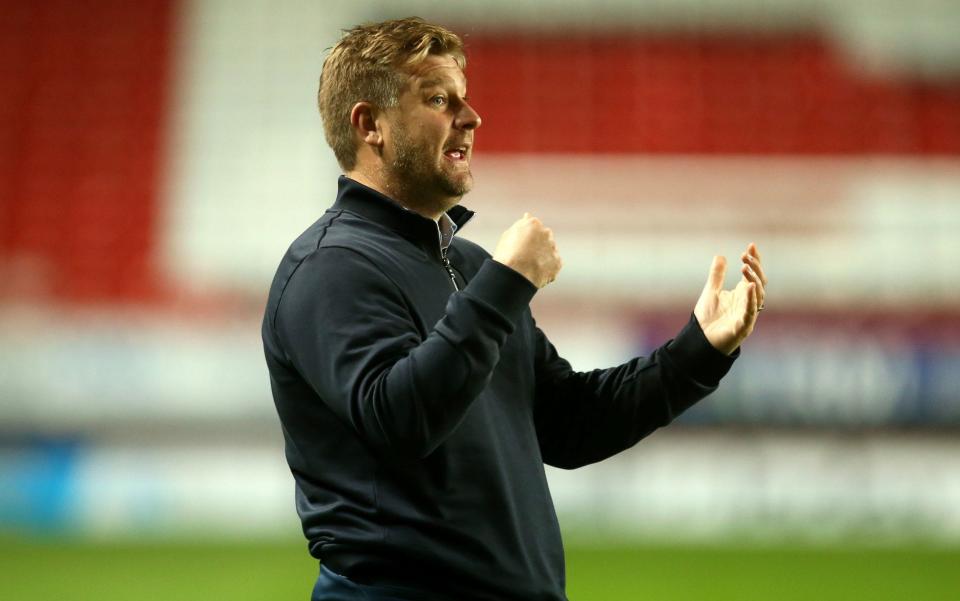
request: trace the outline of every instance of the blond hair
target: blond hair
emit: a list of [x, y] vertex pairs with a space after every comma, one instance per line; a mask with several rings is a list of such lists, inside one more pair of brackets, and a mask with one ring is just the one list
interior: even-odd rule
[[361, 25], [348, 30], [330, 51], [323, 64], [318, 93], [318, 103], [326, 138], [342, 168], [347, 171], [355, 168], [357, 147], [350, 119], [352, 108], [357, 102], [366, 101], [382, 108], [395, 106], [405, 78], [403, 72], [417, 65], [431, 55], [451, 55], [462, 70], [466, 64], [462, 40], [454, 33], [442, 27], [430, 24], [417, 16], [378, 23]]

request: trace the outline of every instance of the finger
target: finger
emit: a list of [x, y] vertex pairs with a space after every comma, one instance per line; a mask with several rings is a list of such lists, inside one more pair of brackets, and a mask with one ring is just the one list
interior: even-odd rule
[[763, 307], [765, 300], [765, 290], [758, 276], [754, 273], [749, 271], [748, 267], [744, 265], [744, 276], [755, 288], [755, 295], [757, 299], [758, 307]]
[[758, 256], [750, 253], [748, 247], [748, 251], [743, 253], [741, 257], [742, 262], [750, 265], [760, 278], [761, 282], [765, 285], [767, 284], [767, 279], [763, 270], [762, 263]]
[[757, 288], [755, 284], [751, 284], [748, 290], [746, 311], [745, 318], [745, 322], [748, 328], [748, 332], [752, 328], [756, 321], [759, 313], [759, 306], [758, 301]]
[[759, 304], [759, 306], [762, 306], [765, 298], [765, 292], [764, 283], [758, 274], [752, 269], [750, 265], [746, 264], [742, 266], [741, 271], [745, 280], [752, 283], [757, 287], [756, 292]]
[[715, 256], [713, 259], [705, 286], [703, 290], [717, 291], [721, 290], [724, 282], [726, 266], [726, 259], [722, 256]]
[[[756, 265], [763, 265], [763, 257], [760, 256], [760, 250], [757, 246], [757, 242], [752, 242], [747, 245], [747, 249], [752, 257], [756, 258]], [[763, 273], [763, 267], [760, 267], [760, 275], [765, 283], [767, 280]]]

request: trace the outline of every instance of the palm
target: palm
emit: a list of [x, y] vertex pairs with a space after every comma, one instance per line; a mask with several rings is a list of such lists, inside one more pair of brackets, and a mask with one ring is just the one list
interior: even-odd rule
[[694, 309], [694, 313], [707, 339], [715, 348], [727, 354], [732, 353], [751, 333], [763, 302], [766, 279], [763, 274], [758, 253], [755, 246], [751, 244], [744, 255], [743, 277], [731, 291], [722, 289], [726, 266], [726, 260], [722, 257], [715, 257], [706, 283]]

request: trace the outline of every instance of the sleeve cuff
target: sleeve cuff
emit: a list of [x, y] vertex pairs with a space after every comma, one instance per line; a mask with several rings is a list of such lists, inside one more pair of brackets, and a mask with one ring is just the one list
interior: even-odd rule
[[524, 276], [509, 267], [491, 259], [486, 259], [476, 274], [465, 288], [463, 292], [494, 309], [515, 324], [529, 304], [538, 289]]
[[710, 386], [717, 386], [720, 380], [728, 371], [740, 353], [739, 347], [729, 356], [714, 348], [706, 338], [695, 316], [692, 313], [690, 319], [674, 340], [668, 343], [666, 350], [674, 364], [685, 374], [699, 383]]

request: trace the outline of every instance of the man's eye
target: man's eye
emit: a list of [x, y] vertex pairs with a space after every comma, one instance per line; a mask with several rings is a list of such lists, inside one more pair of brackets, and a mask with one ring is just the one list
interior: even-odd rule
[[436, 96], [431, 99], [431, 103], [435, 105], [436, 106], [442, 106], [446, 104], [446, 98], [443, 96]]

